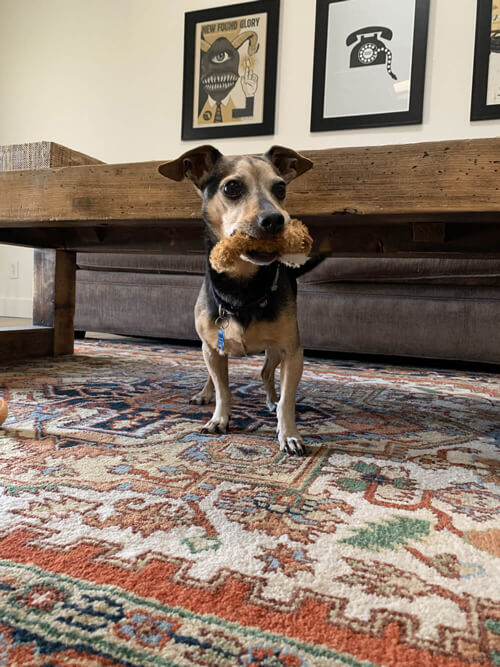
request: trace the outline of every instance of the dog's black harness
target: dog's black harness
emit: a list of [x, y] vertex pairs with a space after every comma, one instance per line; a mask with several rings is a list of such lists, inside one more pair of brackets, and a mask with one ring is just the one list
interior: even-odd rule
[[257, 306], [263, 309], [267, 305], [270, 295], [277, 290], [279, 277], [280, 265], [278, 264], [276, 269], [274, 278], [271, 287], [267, 289], [264, 295], [255, 299], [252, 299], [244, 302], [236, 308], [230, 303], [222, 298], [216, 289], [212, 281], [209, 282], [212, 296], [216, 304], [220, 318], [234, 317], [238, 319], [245, 318]]
[[239, 303], [237, 307], [223, 298], [217, 290], [212, 281], [208, 282], [210, 289], [211, 295], [215, 303], [218, 315], [215, 320], [215, 323], [218, 328], [218, 349], [222, 354], [224, 350], [224, 331], [229, 324], [229, 318], [233, 317], [239, 321], [245, 326], [249, 323], [253, 315], [266, 307], [272, 294], [277, 291], [280, 271], [280, 266], [278, 262], [273, 281], [270, 287], [267, 288], [263, 296], [262, 296]]

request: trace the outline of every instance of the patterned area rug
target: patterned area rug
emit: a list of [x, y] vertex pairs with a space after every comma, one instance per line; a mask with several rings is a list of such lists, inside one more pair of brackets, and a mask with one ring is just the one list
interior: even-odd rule
[[0, 393], [10, 401], [10, 416], [0, 433], [0, 665], [58, 666], [65, 665], [213, 665], [265, 667], [346, 666], [443, 666], [500, 665], [500, 376], [317, 360], [307, 361], [297, 400], [298, 423], [310, 446], [310, 457], [296, 458], [280, 454], [274, 440], [275, 418], [266, 411], [258, 356], [231, 363], [231, 380], [235, 398], [231, 433], [224, 436], [201, 435], [198, 428], [210, 416], [210, 407], [190, 406], [187, 399], [199, 390], [206, 376], [200, 350], [133, 343], [83, 341], [73, 358], [40, 360], [5, 368], [0, 377]]

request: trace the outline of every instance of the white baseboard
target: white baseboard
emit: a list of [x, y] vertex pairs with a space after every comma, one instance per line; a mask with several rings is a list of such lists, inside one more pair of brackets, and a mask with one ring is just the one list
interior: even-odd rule
[[32, 318], [32, 299], [28, 298], [16, 298], [0, 297], [0, 316], [5, 317]]

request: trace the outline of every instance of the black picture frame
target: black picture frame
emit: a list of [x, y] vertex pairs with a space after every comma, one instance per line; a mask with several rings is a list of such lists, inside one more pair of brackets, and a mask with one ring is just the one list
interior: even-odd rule
[[497, 119], [500, 118], [500, 104], [487, 104], [487, 99], [490, 63], [490, 53], [500, 53], [500, 31], [493, 31], [492, 18], [493, 5], [492, 0], [478, 0], [477, 6], [474, 61], [470, 121]]
[[[275, 124], [276, 86], [280, 0], [259, 0], [251, 2], [230, 5], [185, 13], [182, 131], [182, 140], [193, 140], [264, 135], [274, 134]], [[202, 42], [207, 46], [208, 40], [224, 36], [223, 26], [228, 26], [227, 37], [235, 33], [229, 28], [236, 23], [240, 32], [244, 30], [242, 22], [250, 16], [266, 14], [266, 28], [261, 27], [256, 39], [257, 50], [253, 55], [253, 61], [258, 61], [260, 74], [255, 85], [262, 90], [249, 101], [249, 96], [245, 96], [245, 107], [230, 109], [227, 113], [232, 113], [228, 121], [215, 124], [215, 117], [221, 118], [216, 106], [226, 108], [221, 101], [213, 100], [215, 106], [202, 113], [201, 103], [206, 96], [208, 105], [212, 100], [207, 91], [208, 87], [202, 85]], [[202, 32], [199, 41], [199, 68], [196, 67], [197, 55], [195, 50], [198, 46], [196, 36], [197, 25], [211, 23], [214, 27], [214, 35]], [[247, 62], [251, 62], [252, 38], [247, 38]], [[214, 60], [205, 59], [205, 75], [208, 67], [213, 67]], [[251, 28], [245, 32], [256, 32], [260, 26], [251, 26], [251, 19], [247, 19]], [[265, 51], [261, 49], [259, 39], [265, 33]], [[218, 51], [217, 58], [229, 58], [227, 52]], [[252, 120], [252, 116], [244, 116], [250, 109], [259, 120]], [[225, 99], [236, 92], [237, 81]], [[250, 75], [256, 77], [256, 71], [249, 68]], [[223, 93], [219, 90], [214, 90], [218, 97]], [[197, 103], [197, 115], [195, 119], [194, 108]], [[243, 77], [238, 75], [241, 86]]]
[[325, 102], [326, 63], [329, 37], [328, 33], [330, 5], [341, 2], [346, 3], [350, 0], [317, 0], [316, 9], [316, 17], [311, 120], [310, 128], [312, 132], [347, 129], [370, 128], [399, 125], [418, 124], [422, 122], [429, 13], [429, 0], [415, 0], [413, 43], [411, 58], [411, 68], [409, 102], [408, 110], [391, 112], [350, 115], [326, 116], [324, 112]]

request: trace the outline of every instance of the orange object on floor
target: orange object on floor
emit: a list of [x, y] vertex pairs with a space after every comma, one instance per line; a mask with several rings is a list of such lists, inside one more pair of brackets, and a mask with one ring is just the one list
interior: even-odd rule
[[7, 419], [8, 413], [8, 407], [6, 402], [4, 399], [0, 398], [0, 425]]

